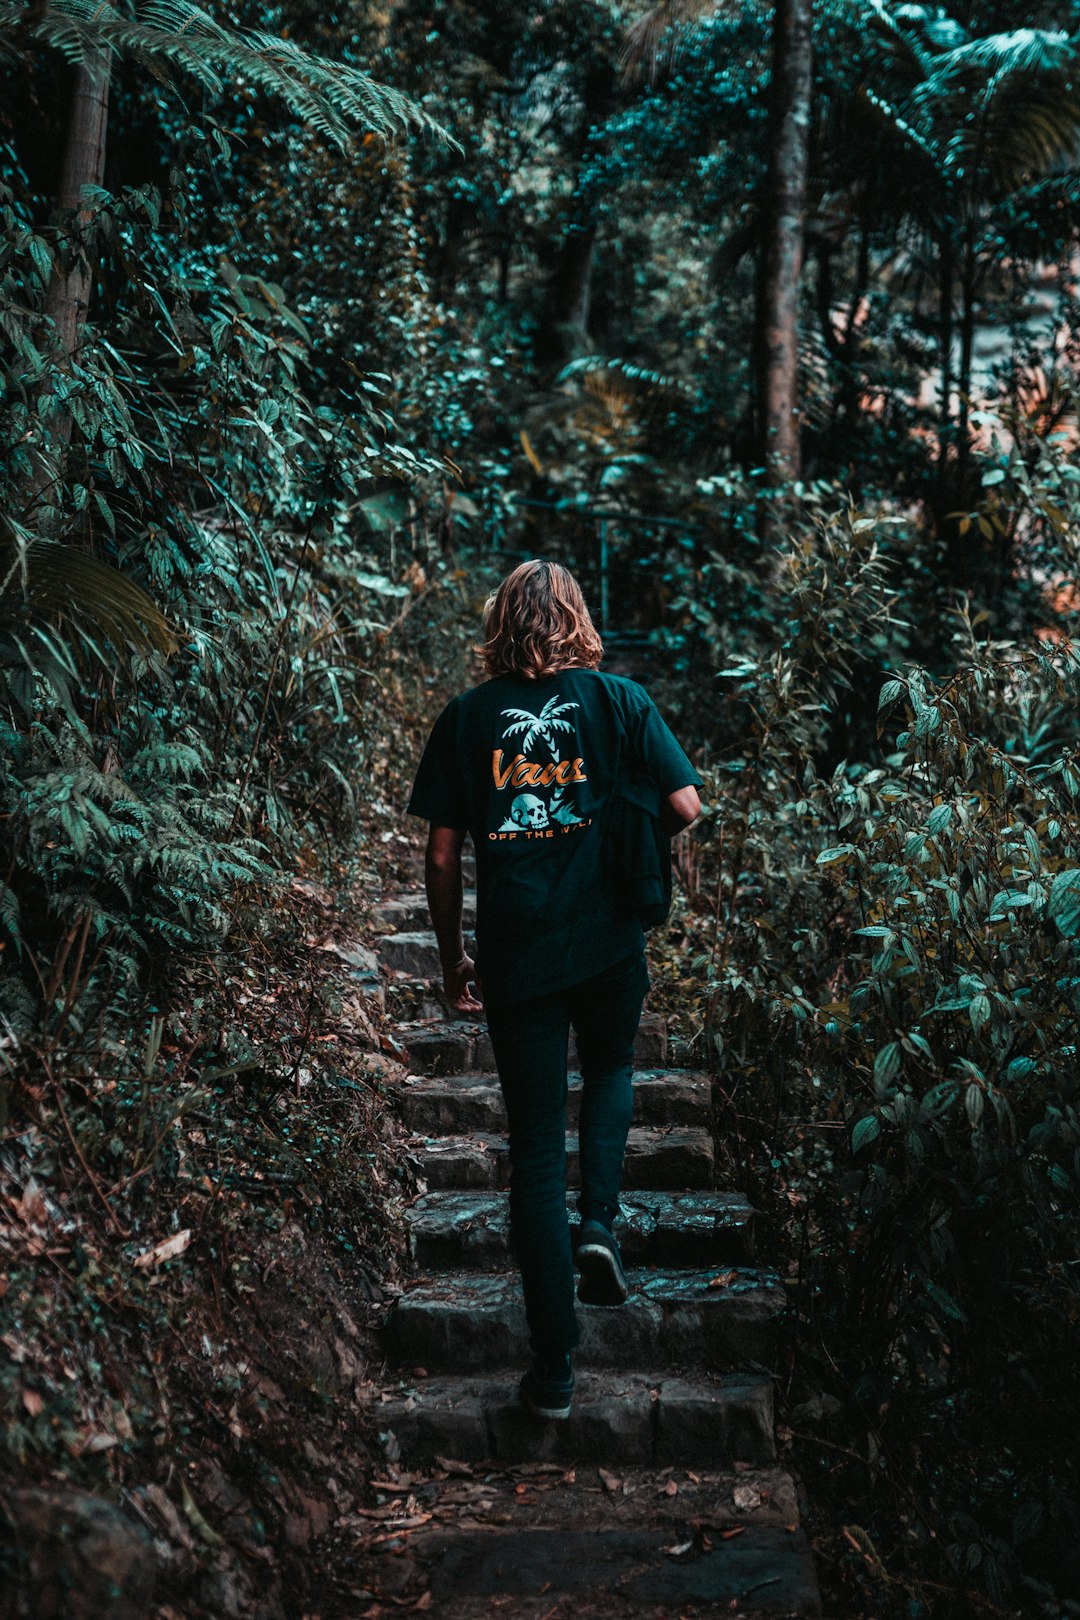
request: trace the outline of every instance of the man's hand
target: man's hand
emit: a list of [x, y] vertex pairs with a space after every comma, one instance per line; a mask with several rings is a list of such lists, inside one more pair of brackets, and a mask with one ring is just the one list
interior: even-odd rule
[[443, 976], [444, 995], [451, 1009], [462, 1014], [476, 1013], [483, 1010], [482, 1001], [472, 994], [469, 988], [470, 984], [476, 984], [479, 991], [474, 962], [466, 953], [458, 964], [449, 968], [444, 967]]

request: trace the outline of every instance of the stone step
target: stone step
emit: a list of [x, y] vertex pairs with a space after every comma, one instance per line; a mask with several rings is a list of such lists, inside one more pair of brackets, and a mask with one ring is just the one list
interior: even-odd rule
[[385, 1005], [390, 1017], [398, 1025], [411, 1024], [421, 1021], [436, 1022], [445, 1018], [447, 1008], [440, 981], [395, 976], [385, 980]]
[[[741, 1193], [721, 1191], [669, 1193], [643, 1190], [623, 1193], [617, 1235], [625, 1262], [631, 1266], [654, 1265], [695, 1268], [752, 1262], [753, 1256], [753, 1226], [755, 1211]], [[509, 1264], [509, 1208], [505, 1192], [437, 1191], [421, 1196], [404, 1215], [411, 1255], [419, 1270], [458, 1269], [496, 1270]], [[576, 1220], [575, 1200], [568, 1198], [568, 1213]]]
[[[393, 973], [401, 973], [413, 978], [441, 981], [442, 969], [436, 935], [428, 929], [391, 933], [377, 940], [377, 954], [382, 965]], [[472, 941], [466, 935], [466, 950], [473, 951]]]
[[[669, 1620], [684, 1616], [725, 1616], [727, 1620], [815, 1620], [821, 1611], [812, 1558], [804, 1533], [797, 1525], [754, 1524], [709, 1534], [704, 1525], [692, 1523], [601, 1528], [574, 1522], [522, 1528], [515, 1524], [423, 1528], [397, 1547], [407, 1554], [406, 1567], [395, 1569], [394, 1592], [404, 1590], [411, 1570], [417, 1571], [417, 1586], [408, 1593], [443, 1620], [484, 1620], [505, 1610], [519, 1620], [598, 1614]], [[393, 1563], [394, 1541], [390, 1537], [377, 1550], [371, 1573], [377, 1595], [380, 1563]]]
[[[415, 1074], [433, 1077], [443, 1077], [473, 1072], [494, 1073], [494, 1057], [485, 1023], [472, 1020], [442, 1020], [411, 1026], [400, 1026], [396, 1034], [406, 1053], [409, 1067]], [[663, 1068], [667, 1061], [667, 1037], [666, 1022], [660, 1014], [647, 1012], [642, 1015], [634, 1045], [635, 1062], [644, 1067]], [[571, 1069], [579, 1067], [575, 1039], [571, 1033], [568, 1049], [568, 1062]]]
[[[372, 919], [375, 930], [387, 934], [431, 929], [430, 915], [426, 896], [422, 890], [407, 893], [381, 902], [374, 910]], [[469, 890], [463, 894], [463, 924], [468, 929], [475, 927], [476, 892]]]
[[[578, 1306], [581, 1340], [578, 1356], [581, 1367], [655, 1367], [696, 1364], [703, 1367], [753, 1369], [767, 1366], [786, 1305], [784, 1290], [774, 1272], [749, 1268], [722, 1270], [630, 1270], [630, 1298], [620, 1307]], [[515, 1274], [454, 1272], [418, 1282], [403, 1293], [388, 1315], [390, 1350], [397, 1363], [446, 1372], [527, 1365], [528, 1339], [519, 1280]]]
[[[712, 1133], [702, 1128], [666, 1127], [637, 1127], [630, 1130], [624, 1161], [622, 1183], [625, 1189], [683, 1190], [712, 1187], [715, 1171]], [[414, 1161], [429, 1190], [497, 1188], [509, 1186], [509, 1147], [505, 1135], [476, 1131], [468, 1135], [415, 1138], [405, 1146], [410, 1159]], [[566, 1136], [567, 1184], [572, 1187], [580, 1186], [579, 1145], [576, 1135]]]
[[[442, 1078], [407, 1077], [399, 1092], [397, 1111], [405, 1126], [417, 1133], [431, 1134], [473, 1131], [505, 1131], [507, 1123], [505, 1106], [496, 1076], [488, 1074], [465, 1074]], [[633, 1076], [634, 1122], [640, 1124], [707, 1125], [711, 1111], [711, 1085], [707, 1074], [684, 1070], [640, 1069]], [[578, 1124], [582, 1094], [582, 1080], [579, 1073], [570, 1074], [566, 1116], [570, 1127]]]
[[515, 1376], [414, 1379], [391, 1393], [375, 1413], [380, 1434], [395, 1436], [385, 1443], [409, 1469], [441, 1455], [469, 1463], [491, 1458], [501, 1464], [562, 1460], [602, 1464], [610, 1470], [626, 1465], [726, 1468], [735, 1463], [762, 1465], [774, 1461], [772, 1383], [767, 1377], [739, 1374], [690, 1381], [662, 1371], [654, 1374], [583, 1374], [578, 1377], [570, 1418], [559, 1422], [538, 1422], [519, 1403]]

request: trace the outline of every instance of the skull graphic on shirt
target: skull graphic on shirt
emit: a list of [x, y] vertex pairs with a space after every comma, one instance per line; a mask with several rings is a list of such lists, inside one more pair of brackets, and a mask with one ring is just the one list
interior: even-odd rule
[[533, 794], [520, 794], [511, 803], [509, 820], [503, 824], [505, 830], [540, 830], [548, 827], [548, 812], [543, 800]]

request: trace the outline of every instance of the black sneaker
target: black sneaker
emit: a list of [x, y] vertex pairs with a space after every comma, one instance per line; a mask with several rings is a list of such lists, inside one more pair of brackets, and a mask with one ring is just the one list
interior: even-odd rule
[[610, 1231], [600, 1221], [586, 1220], [580, 1226], [576, 1254], [576, 1259], [579, 1271], [578, 1298], [582, 1303], [610, 1306], [621, 1305], [626, 1299], [629, 1291], [618, 1246]]
[[574, 1377], [570, 1356], [566, 1355], [551, 1362], [535, 1357], [531, 1368], [520, 1381], [521, 1401], [534, 1416], [544, 1419], [567, 1419], [570, 1414], [574, 1385]]

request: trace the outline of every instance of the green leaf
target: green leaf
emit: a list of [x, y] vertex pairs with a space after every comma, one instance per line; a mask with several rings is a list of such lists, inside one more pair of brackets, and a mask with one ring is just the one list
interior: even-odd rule
[[905, 683], [898, 679], [890, 679], [884, 683], [880, 690], [878, 702], [878, 712], [905, 694], [906, 690]]
[[853, 1128], [851, 1141], [853, 1153], [857, 1153], [880, 1135], [881, 1124], [877, 1115], [871, 1114], [860, 1119]]
[[948, 828], [952, 820], [954, 807], [950, 804], [942, 804], [935, 807], [927, 820], [927, 831], [932, 836], [936, 836]]
[[875, 1088], [885, 1088], [893, 1081], [899, 1072], [901, 1064], [901, 1047], [899, 1041], [891, 1041], [884, 1046], [876, 1053], [873, 1076]]
[[51, 280], [53, 268], [53, 256], [49, 246], [41, 237], [33, 236], [29, 244], [29, 252], [42, 285], [47, 288]]
[[1066, 937], [1074, 937], [1080, 929], [1080, 869], [1065, 869], [1053, 878], [1047, 902], [1047, 913]]
[[974, 997], [968, 1008], [969, 1019], [973, 1030], [978, 1033], [991, 1018], [991, 1003], [986, 995], [981, 994]]
[[856, 853], [854, 845], [846, 844], [821, 851], [816, 858], [816, 864], [820, 866], [826, 866], [846, 863]]

